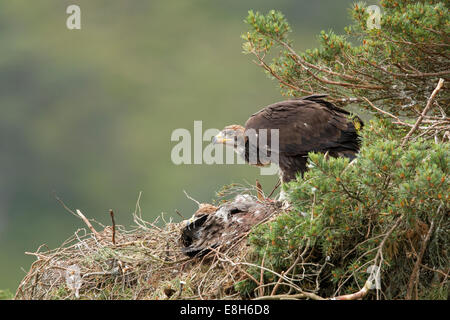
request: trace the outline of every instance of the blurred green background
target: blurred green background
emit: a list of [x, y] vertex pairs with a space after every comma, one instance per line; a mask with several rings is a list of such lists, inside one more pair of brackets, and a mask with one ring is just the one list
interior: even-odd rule
[[[90, 218], [109, 224], [108, 208], [115, 209], [117, 223], [129, 226], [139, 192], [143, 191], [141, 205], [145, 219], [152, 220], [162, 212], [179, 221], [175, 208], [190, 217], [197, 205], [184, 196], [183, 189], [200, 202], [209, 202], [223, 184], [253, 182], [259, 177], [266, 192], [270, 191], [277, 180], [276, 176], [260, 177], [258, 169], [245, 165], [173, 165], [170, 159], [171, 148], [177, 143], [169, 141], [172, 131], [178, 128], [192, 130], [194, 120], [203, 120], [203, 129], [223, 127], [231, 123], [243, 124], [250, 115], [266, 105], [282, 99], [276, 84], [265, 76], [262, 70], [252, 63], [252, 57], [242, 55], [240, 35], [248, 30], [243, 21], [249, 9], [265, 12], [271, 9], [281, 10], [291, 22], [296, 49], [302, 50], [317, 45], [316, 36], [322, 30], [334, 29], [340, 32], [349, 22], [347, 10], [353, 1], [319, 0], [226, 0], [165, 1], [135, 0], [71, 0], [1, 0], [0, 6], [0, 289], [9, 289], [13, 292], [35, 258], [25, 255], [24, 251], [34, 251], [44, 242], [50, 249], [58, 246], [78, 228], [84, 227], [81, 221], [66, 212], [54, 198], [53, 191], [71, 208], [79, 208]], [[74, 3], [81, 7], [82, 30], [66, 29], [66, 7]]]

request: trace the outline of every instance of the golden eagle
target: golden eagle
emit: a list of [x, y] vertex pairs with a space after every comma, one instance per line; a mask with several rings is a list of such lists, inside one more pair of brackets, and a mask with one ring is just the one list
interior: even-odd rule
[[[277, 158], [281, 182], [285, 183], [295, 179], [298, 172], [302, 175], [307, 169], [307, 157], [309, 152], [321, 152], [333, 157], [347, 157], [354, 160], [359, 149], [360, 139], [357, 131], [364, 125], [361, 119], [323, 99], [326, 95], [314, 95], [300, 98], [288, 100], [269, 105], [251, 116], [245, 124], [245, 128], [239, 125], [226, 126], [220, 133], [213, 138], [213, 143], [220, 143], [232, 146], [238, 154], [251, 164], [258, 166], [264, 166], [274, 162], [270, 159]], [[266, 132], [278, 128], [278, 151], [271, 148], [271, 134]], [[265, 141], [261, 143], [261, 129], [265, 129]], [[267, 152], [267, 157], [260, 157], [260, 148], [265, 148], [262, 153]], [[257, 155], [255, 161], [250, 161], [252, 152]], [[279, 157], [271, 157], [273, 152], [277, 152]], [[252, 134], [255, 139], [251, 139]]]

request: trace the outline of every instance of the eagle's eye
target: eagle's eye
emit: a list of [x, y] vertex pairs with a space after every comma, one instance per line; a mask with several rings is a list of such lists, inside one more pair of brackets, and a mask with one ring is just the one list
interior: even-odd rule
[[227, 138], [230, 138], [235, 137], [235, 131], [233, 130], [225, 130], [225, 132], [224, 133]]

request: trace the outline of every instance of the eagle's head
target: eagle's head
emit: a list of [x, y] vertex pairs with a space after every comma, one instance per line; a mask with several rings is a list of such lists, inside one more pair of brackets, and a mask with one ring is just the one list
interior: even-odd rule
[[244, 159], [245, 159], [245, 145], [246, 139], [245, 132], [245, 128], [239, 125], [228, 125], [223, 130], [213, 137], [212, 142], [214, 144], [223, 144], [226, 146], [231, 146], [238, 155]]
[[212, 144], [224, 144], [232, 147], [236, 149], [243, 146], [245, 142], [245, 128], [239, 125], [231, 125], [227, 126], [212, 139]]

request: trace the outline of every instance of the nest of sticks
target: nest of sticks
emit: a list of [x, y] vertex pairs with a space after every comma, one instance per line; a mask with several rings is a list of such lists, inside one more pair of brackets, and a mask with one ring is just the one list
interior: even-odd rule
[[[51, 250], [42, 246], [35, 252], [25, 253], [36, 257], [28, 272], [20, 284], [15, 295], [15, 299], [143, 299], [242, 299], [234, 285], [250, 276], [244, 268], [251, 263], [250, 250], [246, 240], [250, 230], [236, 236], [231, 243], [210, 248], [207, 253], [191, 257], [183, 251], [184, 235], [193, 219], [179, 223], [167, 220], [161, 215], [153, 223], [143, 220], [139, 202], [140, 194], [133, 217], [136, 226], [128, 230], [122, 226], [115, 224], [113, 212], [111, 210], [112, 226], [98, 225], [104, 229], [99, 232], [93, 225], [80, 210], [72, 211], [61, 202], [68, 211], [84, 221], [86, 228], [79, 229], [58, 248]], [[268, 214], [258, 224], [271, 219]], [[268, 201], [268, 205], [273, 206], [273, 201]]]
[[[143, 220], [138, 198], [133, 218], [135, 226], [129, 229], [115, 224], [114, 213], [110, 211], [112, 226], [105, 226], [87, 218], [80, 210], [72, 211], [57, 197], [66, 210], [85, 222], [86, 228], [79, 229], [58, 248], [50, 250], [43, 245], [35, 252], [25, 253], [37, 257], [16, 291], [15, 299], [37, 300], [94, 299], [123, 300], [150, 299], [154, 300], [199, 299], [248, 299], [250, 296], [242, 296], [236, 285], [248, 279], [256, 284], [254, 300], [275, 299], [304, 299], [325, 300], [313, 292], [307, 292], [293, 283], [285, 274], [280, 274], [262, 265], [255, 264], [255, 254], [247, 239], [253, 227], [271, 221], [284, 212], [280, 203], [270, 199], [273, 192], [266, 199], [258, 182], [256, 189], [234, 185], [229, 189], [224, 189], [218, 194], [223, 198], [234, 194], [233, 200], [221, 200], [221, 205], [202, 204], [186, 195], [198, 204], [199, 208], [190, 219], [177, 223], [160, 215], [153, 223]], [[362, 298], [376, 285], [375, 272], [358, 292], [331, 298], [338, 300], [353, 300]], [[271, 294], [266, 296], [264, 274], [266, 270], [278, 278]], [[282, 284], [295, 289], [293, 294], [275, 294]], [[297, 264], [304, 253], [305, 249], [285, 272], [289, 273]], [[261, 275], [256, 277], [249, 272], [250, 267], [261, 271]], [[91, 222], [97, 223], [103, 230], [94, 227]]]

